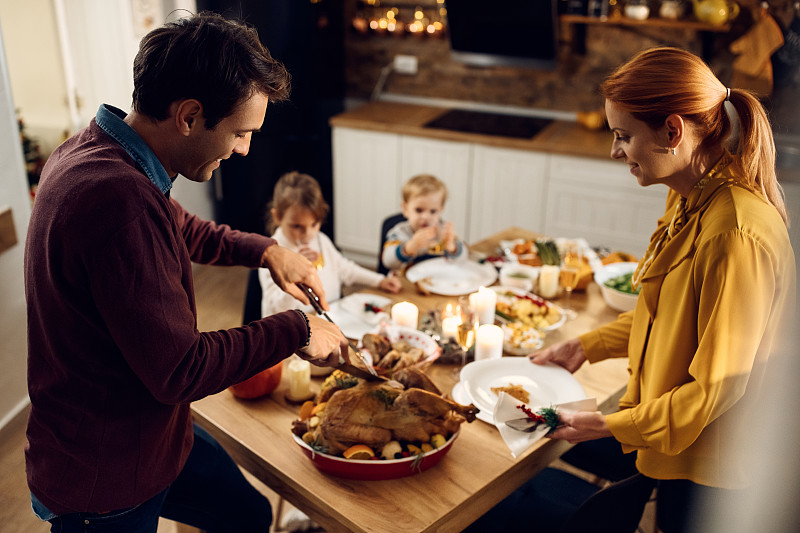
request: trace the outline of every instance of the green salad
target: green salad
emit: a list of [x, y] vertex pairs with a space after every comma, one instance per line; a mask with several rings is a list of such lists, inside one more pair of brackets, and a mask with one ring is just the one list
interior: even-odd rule
[[632, 287], [632, 278], [633, 272], [628, 272], [630, 273], [623, 274], [610, 279], [604, 282], [604, 285], [610, 288], [629, 294], [638, 294], [641, 287], [637, 287], [635, 291]]

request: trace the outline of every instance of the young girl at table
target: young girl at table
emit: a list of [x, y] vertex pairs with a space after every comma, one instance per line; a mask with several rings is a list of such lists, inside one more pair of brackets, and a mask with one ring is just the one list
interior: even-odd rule
[[[340, 298], [342, 286], [360, 285], [379, 288], [385, 292], [398, 293], [402, 286], [399, 279], [393, 276], [385, 276], [360, 266], [344, 257], [325, 234], [320, 232], [321, 225], [330, 210], [314, 177], [297, 172], [291, 172], [282, 176], [275, 185], [270, 211], [271, 221], [267, 229], [275, 230], [272, 237], [281, 245], [306, 257], [316, 266], [325, 291], [327, 300], [331, 302]], [[262, 289], [262, 314], [266, 316], [289, 309], [302, 307], [297, 300], [283, 292], [273, 280], [268, 269], [259, 269], [259, 278]]]
[[406, 220], [398, 223], [387, 232], [381, 260], [386, 269], [397, 269], [408, 263], [439, 256], [454, 258], [464, 257], [468, 252], [467, 248], [455, 235], [452, 222], [446, 222], [441, 219], [447, 197], [447, 186], [433, 175], [421, 174], [408, 179], [402, 190], [402, 213]]

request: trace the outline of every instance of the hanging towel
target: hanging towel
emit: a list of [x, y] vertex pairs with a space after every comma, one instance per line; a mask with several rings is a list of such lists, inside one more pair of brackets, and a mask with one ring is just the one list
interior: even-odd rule
[[784, 43], [783, 33], [774, 18], [767, 13], [763, 13], [758, 20], [748, 32], [730, 45], [730, 51], [738, 56], [733, 63], [732, 87], [749, 89], [754, 91], [761, 96], [771, 96], [773, 87], [773, 74], [771, 57]]

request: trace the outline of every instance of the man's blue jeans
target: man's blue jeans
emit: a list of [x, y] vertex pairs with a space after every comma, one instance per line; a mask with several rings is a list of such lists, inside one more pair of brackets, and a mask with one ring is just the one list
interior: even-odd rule
[[74, 513], [50, 519], [52, 533], [156, 533], [159, 516], [196, 527], [209, 533], [235, 532], [240, 533], [268, 533], [272, 519], [272, 511], [269, 501], [250, 484], [224, 449], [207, 432], [194, 425], [194, 444], [183, 470], [173, 484], [163, 492], [136, 507], [104, 513]]

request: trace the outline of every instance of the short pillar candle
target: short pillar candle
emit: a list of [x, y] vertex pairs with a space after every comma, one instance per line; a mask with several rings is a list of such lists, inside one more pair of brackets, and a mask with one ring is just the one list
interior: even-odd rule
[[502, 357], [504, 333], [501, 328], [493, 324], [483, 324], [478, 327], [475, 346], [475, 360], [493, 359]]
[[314, 395], [311, 391], [310, 364], [309, 362], [298, 358], [294, 358], [289, 362], [288, 369], [289, 390], [288, 395], [292, 400], [297, 401], [306, 400]]
[[397, 325], [414, 329], [417, 329], [418, 319], [418, 314], [419, 312], [417, 306], [409, 302], [404, 301], [394, 304], [391, 309], [391, 318]]

